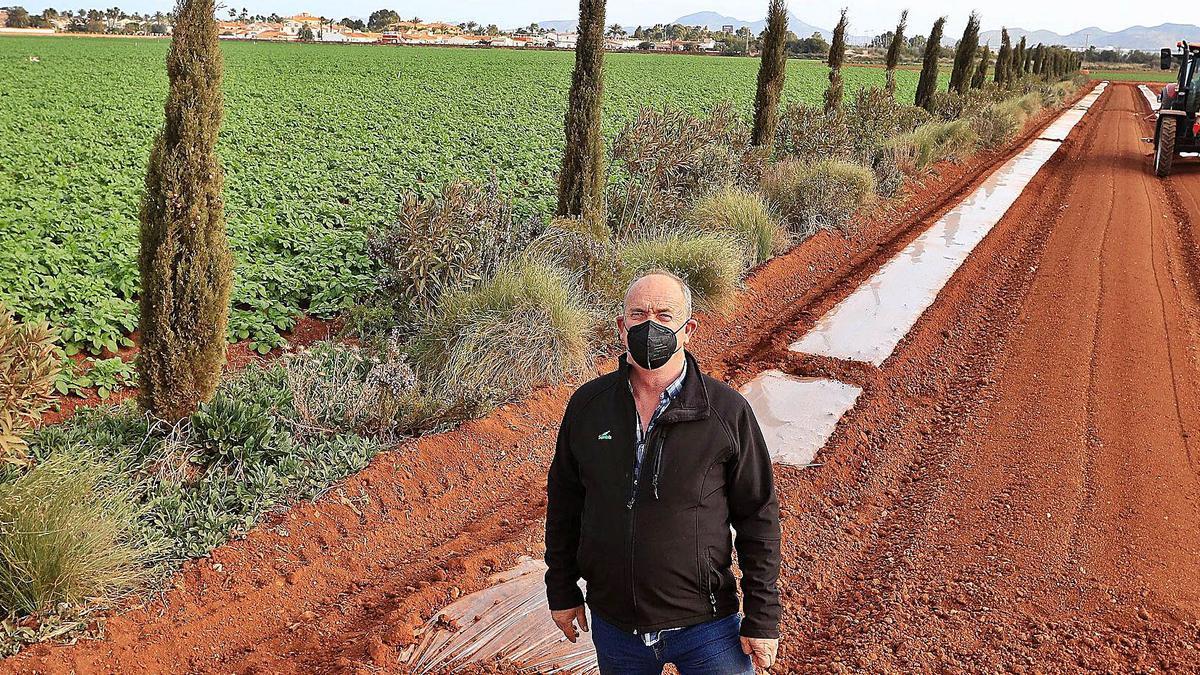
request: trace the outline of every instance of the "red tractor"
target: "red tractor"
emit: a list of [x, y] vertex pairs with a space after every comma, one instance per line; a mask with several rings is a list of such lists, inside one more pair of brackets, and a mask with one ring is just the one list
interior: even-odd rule
[[1157, 118], [1154, 140], [1154, 172], [1160, 178], [1169, 175], [1175, 157], [1182, 152], [1200, 152], [1200, 124], [1197, 120], [1197, 111], [1200, 106], [1200, 45], [1190, 45], [1184, 40], [1177, 44], [1179, 54], [1165, 48], [1161, 50], [1161, 69], [1169, 71], [1177, 60], [1180, 65], [1176, 82], [1167, 85], [1159, 96], [1160, 105], [1155, 114]]

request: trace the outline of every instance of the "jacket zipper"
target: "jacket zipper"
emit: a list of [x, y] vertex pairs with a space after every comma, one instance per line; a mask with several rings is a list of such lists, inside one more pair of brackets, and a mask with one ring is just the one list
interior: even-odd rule
[[715, 591], [712, 586], [712, 582], [713, 576], [716, 571], [715, 567], [712, 562], [712, 558], [711, 553], [712, 547], [706, 547], [705, 552], [705, 571], [706, 587], [708, 591], [708, 595], [712, 612], [714, 616], [717, 614], [717, 604], [715, 596]]
[[[634, 568], [635, 517], [634, 508], [638, 494], [638, 487], [641, 468], [640, 464], [633, 473], [630, 495], [626, 505], [629, 522], [628, 530], [629, 574], [631, 593], [635, 622], [634, 635], [638, 634], [636, 623], [638, 614]], [[657, 425], [646, 439], [645, 447], [649, 448], [659, 431]], [[641, 464], [646, 463], [647, 457], [643, 456]], [[636, 444], [634, 449], [636, 454]]]

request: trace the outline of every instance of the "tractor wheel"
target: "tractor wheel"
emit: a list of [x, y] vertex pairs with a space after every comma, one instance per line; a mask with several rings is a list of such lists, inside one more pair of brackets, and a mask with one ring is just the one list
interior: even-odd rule
[[1177, 120], [1173, 117], [1161, 117], [1155, 143], [1154, 166], [1155, 174], [1159, 177], [1165, 177], [1170, 174], [1175, 154], [1176, 128]]

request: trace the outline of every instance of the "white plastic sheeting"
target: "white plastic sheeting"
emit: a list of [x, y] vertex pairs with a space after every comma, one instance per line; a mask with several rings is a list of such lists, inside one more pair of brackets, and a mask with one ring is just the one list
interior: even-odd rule
[[[988, 177], [973, 193], [953, 208], [817, 322], [803, 337], [789, 347], [793, 351], [872, 363], [879, 366], [886, 360], [975, 247], [1004, 215], [1036, 174], [1061, 145], [1056, 140], [1037, 139]], [[1087, 108], [1065, 112], [1048, 130], [1065, 138]], [[1080, 102], [1089, 107], [1108, 83], [1101, 83]]]
[[1143, 84], [1139, 84], [1138, 88], [1144, 97], [1151, 111], [1156, 111], [1160, 108], [1160, 103], [1157, 96], [1150, 88]]
[[742, 387], [741, 391], [751, 405], [764, 436], [773, 461], [794, 466], [804, 466], [810, 463], [832, 434], [842, 416], [853, 407], [862, 390], [857, 386], [827, 379], [793, 376], [777, 370], [767, 370]]
[[492, 576], [489, 587], [461, 598], [444, 608], [424, 628], [415, 649], [407, 658], [409, 669], [415, 673], [441, 673], [454, 672], [469, 664], [497, 660], [519, 671], [535, 673], [598, 673], [590, 632], [582, 633], [576, 643], [569, 642], [551, 619], [544, 584], [545, 563], [524, 557], [515, 568]]

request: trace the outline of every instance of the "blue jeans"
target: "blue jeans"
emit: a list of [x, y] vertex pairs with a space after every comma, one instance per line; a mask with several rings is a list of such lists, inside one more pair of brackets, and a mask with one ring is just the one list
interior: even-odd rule
[[664, 633], [654, 646], [646, 646], [640, 636], [618, 629], [592, 614], [592, 637], [596, 650], [601, 675], [660, 675], [665, 663], [673, 663], [682, 675], [751, 675], [755, 672], [750, 657], [742, 651], [739, 636], [741, 616], [735, 613], [727, 617]]

